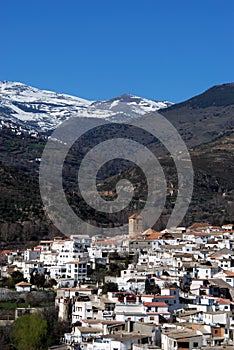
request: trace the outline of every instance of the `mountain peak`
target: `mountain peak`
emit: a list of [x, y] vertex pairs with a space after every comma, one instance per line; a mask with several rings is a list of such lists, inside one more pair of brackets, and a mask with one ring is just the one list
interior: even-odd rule
[[230, 105], [234, 105], [234, 82], [229, 82], [231, 83], [227, 83], [216, 85], [208, 89], [202, 93], [187, 100], [183, 102], [177, 104], [171, 107], [170, 109], [178, 108], [182, 107], [197, 108], [220, 107], [225, 107]]
[[217, 85], [210, 88], [203, 93], [189, 100], [188, 103], [190, 100], [190, 105], [204, 108], [212, 106], [224, 107], [230, 105], [234, 105], [234, 83], [227, 83], [225, 84]]
[[114, 101], [126, 102], [124, 103], [132, 102], [144, 99], [142, 98], [131, 94], [125, 93], [108, 100], [111, 102]]
[[89, 101], [73, 96], [35, 88], [19, 82], [2, 81], [0, 84], [0, 116], [3, 123], [7, 123], [11, 122], [15, 125], [20, 125], [21, 129], [26, 127], [38, 132], [52, 130], [64, 121], [72, 116], [85, 118], [89, 117], [96, 118], [101, 118], [110, 121], [121, 122], [136, 118], [150, 112], [166, 107], [170, 104], [166, 102], [155, 101], [128, 94], [124, 94], [109, 100], [99, 101]]
[[15, 82], [4, 80], [5, 81], [0, 81], [0, 87], [2, 90], [19, 89], [29, 89], [30, 87], [25, 84], [24, 84], [20, 82]]

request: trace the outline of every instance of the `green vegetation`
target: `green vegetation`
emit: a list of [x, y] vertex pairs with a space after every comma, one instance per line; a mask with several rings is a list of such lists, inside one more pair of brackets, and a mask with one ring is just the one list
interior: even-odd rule
[[116, 252], [109, 254], [109, 263], [105, 265], [100, 263], [96, 262], [96, 266], [95, 269], [88, 267], [87, 275], [94, 283], [99, 282], [103, 283], [104, 282], [104, 278], [106, 275], [113, 276], [120, 276], [120, 272], [128, 267], [129, 263], [131, 263], [135, 257], [134, 255], [130, 255], [126, 254], [124, 255], [120, 255]]
[[[233, 95], [234, 85], [226, 85], [210, 88], [207, 92], [185, 102], [162, 111], [162, 114], [174, 124], [188, 145], [193, 147], [191, 155], [195, 173], [195, 178], [193, 198], [187, 216], [181, 224], [188, 225], [195, 221], [201, 221], [205, 220], [211, 223], [221, 224], [225, 222], [232, 222], [234, 218], [233, 203], [234, 199], [233, 186], [233, 120], [234, 106]], [[39, 168], [39, 162], [46, 139], [42, 137], [36, 139], [29, 136], [17, 136], [8, 129], [0, 130], [0, 188], [1, 192], [0, 205], [0, 237], [4, 247], [11, 242], [18, 245], [31, 241], [37, 241], [43, 238], [48, 238], [61, 234], [50, 221], [44, 212], [39, 190], [38, 178]], [[108, 162], [98, 173], [97, 186], [101, 196], [110, 201], [116, 198], [116, 183], [122, 178], [129, 179], [134, 187], [134, 195], [127, 209], [117, 213], [109, 214], [98, 212], [86, 205], [77, 188], [77, 171], [80, 161], [86, 152], [101, 140], [107, 139], [115, 136], [116, 127], [106, 130], [99, 127], [94, 133], [82, 138], [79, 143], [74, 145], [68, 154], [64, 164], [64, 188], [68, 202], [79, 217], [97, 226], [113, 227], [123, 223], [127, 223], [128, 216], [144, 207], [147, 196], [147, 181], [142, 171], [133, 165], [119, 160]], [[168, 196], [164, 210], [157, 224], [154, 228], [158, 230], [164, 228], [175, 204], [177, 195], [177, 173], [173, 162], [159, 146], [158, 141], [148, 135], [137, 130], [126, 130], [127, 125], [120, 127], [120, 136], [128, 133], [130, 138], [139, 139], [157, 155], [165, 154], [160, 159], [168, 183], [173, 185], [173, 194]], [[118, 272], [113, 265], [114, 273]], [[228, 195], [222, 196], [223, 191]]]
[[39, 288], [43, 288], [45, 285], [46, 280], [44, 275], [37, 273], [31, 273], [30, 279], [30, 283], [33, 285], [35, 285]]
[[160, 294], [161, 290], [159, 286], [156, 283], [155, 285], [154, 279], [146, 279], [145, 286], [145, 293], [148, 294], [154, 295], [156, 294]]
[[4, 301], [1, 301], [0, 304], [0, 310], [3, 309], [5, 310], [8, 309], [25, 308], [27, 307], [27, 304], [24, 302], [19, 301], [21, 302]]
[[20, 317], [14, 322], [12, 334], [12, 341], [17, 350], [43, 350], [47, 348], [46, 346], [47, 324], [46, 320], [43, 319], [41, 315], [36, 313], [36, 314], [29, 315], [27, 314]]
[[107, 294], [109, 292], [118, 292], [118, 284], [113, 282], [107, 282], [106, 284], [105, 282], [102, 288], [102, 292], [103, 294]]
[[[48, 300], [46, 300], [44, 295], [44, 302], [46, 305], [42, 308], [38, 308], [36, 312], [28, 314], [28, 310], [25, 310], [25, 314], [16, 319], [13, 324], [5, 327], [0, 327], [0, 349], [9, 350], [43, 350], [48, 349], [49, 346], [56, 344], [60, 344], [61, 338], [65, 333], [71, 331], [69, 322], [59, 320], [57, 310], [54, 306], [54, 299], [53, 302], [53, 306], [49, 306]], [[0, 313], [3, 309], [5, 312], [3, 319], [14, 319], [15, 307], [27, 307], [27, 304], [10, 302], [0, 302]]]
[[13, 271], [10, 276], [11, 277], [5, 278], [3, 278], [1, 282], [1, 285], [5, 287], [6, 286], [11, 289], [14, 289], [16, 284], [22, 281], [27, 281], [23, 276], [23, 275], [24, 274], [17, 270], [18, 271]]

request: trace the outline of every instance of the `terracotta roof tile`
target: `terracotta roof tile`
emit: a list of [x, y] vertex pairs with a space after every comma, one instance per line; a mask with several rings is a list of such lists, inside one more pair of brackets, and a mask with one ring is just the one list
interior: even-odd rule
[[210, 227], [210, 224], [208, 223], [195, 223], [193, 224], [187, 228], [191, 229], [197, 229], [203, 227]]
[[228, 276], [230, 277], [234, 277], [234, 272], [226, 270], [222, 271]]
[[168, 307], [168, 305], [164, 302], [144, 302], [144, 305], [150, 307]]
[[16, 286], [21, 286], [23, 287], [30, 286], [31, 288], [32, 284], [27, 282], [22, 281], [22, 282], [17, 283]]
[[134, 214], [130, 216], [129, 219], [134, 219], [138, 218], [142, 219], [142, 216], [138, 214]]
[[3, 250], [0, 254], [1, 255], [7, 255], [12, 251], [10, 250]]

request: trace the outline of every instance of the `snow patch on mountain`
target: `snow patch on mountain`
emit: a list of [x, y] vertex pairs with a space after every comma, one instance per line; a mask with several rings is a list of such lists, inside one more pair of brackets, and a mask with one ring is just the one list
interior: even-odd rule
[[172, 103], [165, 101], [155, 101], [127, 94], [122, 95], [109, 100], [99, 101], [90, 101], [77, 97], [45, 90], [41, 90], [24, 84], [19, 82], [12, 82], [4, 81], [0, 83], [0, 115], [1, 125], [14, 125], [18, 125], [23, 130], [33, 130], [33, 132], [46, 132], [54, 129], [64, 121], [71, 117], [100, 118], [110, 121], [117, 122], [127, 121], [141, 116], [147, 113], [153, 112], [171, 105]]

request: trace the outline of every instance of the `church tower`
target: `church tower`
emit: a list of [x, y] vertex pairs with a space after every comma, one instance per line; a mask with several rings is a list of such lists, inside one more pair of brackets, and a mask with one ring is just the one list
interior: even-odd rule
[[133, 237], [138, 235], [142, 233], [143, 231], [142, 220], [142, 216], [138, 215], [139, 214], [135, 214], [129, 217], [129, 237]]

